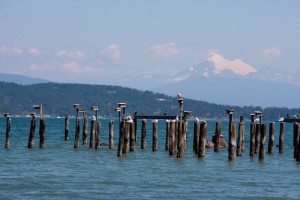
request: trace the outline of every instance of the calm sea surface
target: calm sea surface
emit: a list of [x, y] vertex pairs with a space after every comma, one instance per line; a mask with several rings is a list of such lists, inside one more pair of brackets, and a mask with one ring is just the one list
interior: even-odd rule
[[[73, 149], [75, 126], [75, 120], [71, 118], [70, 123], [69, 141], [64, 141], [64, 119], [47, 119], [45, 149], [39, 149], [39, 135], [37, 126], [35, 136], [35, 146], [32, 150], [27, 148], [30, 123], [31, 118], [12, 118], [11, 138], [9, 149], [4, 149], [6, 119], [0, 118], [0, 199], [146, 199], [197, 199], [201, 198], [214, 199], [300, 199], [299, 185], [300, 181], [300, 164], [293, 159], [293, 146], [292, 141], [293, 125], [286, 123], [283, 155], [278, 153], [278, 148], [274, 147], [274, 155], [268, 155], [266, 151], [265, 161], [260, 162], [257, 155], [251, 159], [249, 155], [249, 123], [246, 123], [245, 150], [242, 156], [236, 158], [235, 162], [228, 162], [228, 155], [227, 148], [223, 148], [219, 153], [214, 153], [213, 150], [207, 149], [205, 159], [198, 159], [192, 151], [193, 122], [189, 122], [189, 134], [187, 148], [184, 156], [181, 160], [169, 155], [164, 149], [165, 137], [165, 121], [159, 121], [159, 148], [157, 152], [152, 152], [152, 123], [148, 120], [147, 137], [147, 150], [141, 150], [140, 129], [141, 123], [138, 123], [138, 138], [135, 152], [126, 154], [118, 159], [117, 155], [118, 133], [117, 120], [115, 120], [115, 147], [112, 151], [102, 145], [99, 151], [80, 144], [79, 149]], [[101, 142], [108, 142], [108, 120], [101, 120]], [[208, 127], [207, 138], [210, 139], [215, 129], [215, 121], [208, 121]], [[222, 121], [222, 133], [227, 141], [228, 129], [228, 121]], [[278, 144], [279, 124], [276, 122], [275, 139], [275, 145]]]

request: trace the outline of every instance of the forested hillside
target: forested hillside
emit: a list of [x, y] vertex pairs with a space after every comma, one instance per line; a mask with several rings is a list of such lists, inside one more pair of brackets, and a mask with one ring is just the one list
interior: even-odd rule
[[[141, 114], [162, 115], [167, 111], [169, 115], [179, 115], [179, 107], [175, 93], [173, 97], [148, 91], [142, 91], [134, 89], [117, 86], [101, 85], [75, 84], [45, 83], [29, 85], [21, 85], [10, 83], [0, 82], [0, 113], [8, 112], [14, 115], [25, 115], [34, 111], [31, 105], [38, 104], [43, 104], [43, 113], [47, 115], [61, 116], [67, 114], [74, 115], [73, 103], [79, 103], [82, 108], [86, 109], [88, 115], [94, 114], [90, 110], [90, 106], [98, 106], [100, 115], [108, 117], [118, 117], [114, 110], [118, 102], [126, 101], [127, 105], [127, 113], [131, 115], [135, 112]], [[277, 120], [281, 117], [287, 114], [295, 114], [300, 113], [300, 109], [274, 108], [267, 108], [263, 109], [259, 107], [255, 107], [251, 106], [243, 107], [213, 104], [201, 101], [197, 101], [189, 99], [184, 99], [184, 110], [189, 110], [193, 112], [193, 116], [197, 116], [204, 119], [212, 118], [219, 119], [228, 118], [225, 110], [231, 107], [234, 109], [234, 117], [238, 119], [240, 115], [244, 115], [246, 119], [249, 119], [250, 114], [257, 110], [262, 110], [264, 119], [267, 120]], [[182, 92], [184, 96], [184, 91], [180, 91]]]

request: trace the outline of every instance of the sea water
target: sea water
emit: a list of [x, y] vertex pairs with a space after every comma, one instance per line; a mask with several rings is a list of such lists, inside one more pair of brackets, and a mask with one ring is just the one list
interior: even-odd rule
[[[293, 159], [293, 124], [285, 124], [284, 154], [278, 154], [278, 148], [274, 146], [274, 154], [270, 155], [266, 152], [264, 161], [259, 161], [257, 154], [252, 159], [249, 155], [249, 122], [245, 126], [245, 150], [242, 156], [236, 158], [235, 162], [228, 162], [228, 148], [222, 148], [220, 152], [216, 153], [211, 149], [206, 149], [206, 155], [204, 159], [198, 159], [192, 150], [193, 132], [193, 122], [189, 121], [187, 148], [183, 158], [178, 159], [174, 156], [169, 156], [168, 151], [165, 151], [165, 131], [166, 121], [159, 120], [159, 128], [158, 151], [152, 153], [152, 123], [148, 119], [147, 128], [147, 149], [141, 151], [141, 123], [138, 122], [136, 151], [125, 154], [121, 157], [117, 157], [118, 133], [118, 120], [114, 121], [115, 147], [111, 151], [104, 145], [98, 150], [90, 149], [88, 145], [82, 145], [82, 140], [78, 149], [74, 149], [75, 119], [70, 120], [69, 140], [64, 142], [64, 119], [46, 119], [46, 136], [44, 149], [39, 149], [38, 119], [35, 137], [35, 146], [32, 150], [27, 148], [31, 118], [12, 118], [11, 136], [9, 149], [4, 149], [6, 119], [0, 118], [0, 140], [2, 148], [0, 150], [0, 199], [155, 199], [249, 199], [300, 199], [299, 185], [300, 181], [300, 165]], [[108, 143], [108, 124], [110, 120], [101, 119], [101, 142]], [[209, 141], [215, 129], [215, 121], [208, 121], [207, 137]], [[222, 133], [228, 142], [228, 121], [222, 121]], [[279, 123], [276, 123], [275, 138], [275, 145], [278, 144]], [[268, 142], [268, 133], [267, 135], [266, 149]]]

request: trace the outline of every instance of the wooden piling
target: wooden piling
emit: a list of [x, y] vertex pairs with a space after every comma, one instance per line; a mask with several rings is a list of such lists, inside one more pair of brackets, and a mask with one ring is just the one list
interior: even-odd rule
[[152, 151], [157, 151], [158, 147], [158, 124], [157, 120], [155, 120], [152, 122], [153, 134]]
[[205, 157], [206, 143], [206, 138], [207, 124], [206, 122], [202, 122], [200, 125], [199, 143], [198, 156], [199, 158], [203, 158]]
[[200, 123], [199, 121], [195, 121], [194, 124], [194, 130], [193, 145], [193, 149], [196, 155], [197, 153], [198, 155], [198, 145], [199, 141], [200, 127]]
[[177, 135], [178, 133], [177, 139], [178, 137], [177, 144], [177, 157], [179, 158], [183, 157], [184, 151], [184, 143], [183, 145], [184, 141], [183, 128], [184, 124], [183, 126], [184, 123], [183, 122], [179, 122], [178, 130]]
[[229, 139], [228, 156], [228, 160], [231, 161], [235, 160], [236, 154], [236, 126], [235, 122], [231, 122], [231, 126], [230, 130], [231, 130], [229, 133]]
[[113, 149], [114, 147], [114, 122], [112, 119], [109, 123], [109, 149]]
[[142, 119], [142, 128], [141, 133], [142, 131], [141, 145], [141, 149], [146, 149], [146, 133], [147, 125], [147, 121], [146, 119]]
[[36, 120], [34, 115], [31, 120], [30, 130], [28, 144], [28, 148], [33, 148], [34, 146], [34, 137], [36, 125]]
[[125, 131], [125, 122], [126, 121], [122, 120], [119, 126], [120, 127], [119, 130], [120, 130], [119, 135], [118, 151], [117, 155], [118, 157], [122, 156], [124, 143]]
[[130, 126], [130, 151], [133, 152], [135, 151], [136, 137], [135, 139], [136, 134], [135, 129], [135, 123], [131, 123]]
[[176, 140], [175, 135], [176, 123], [175, 121], [171, 121], [170, 123], [169, 138], [169, 155], [174, 155], [176, 152]]
[[78, 119], [76, 123], [75, 133], [74, 144], [74, 148], [79, 148], [79, 144], [80, 130], [80, 120]]
[[268, 154], [273, 154], [274, 139], [275, 127], [275, 123], [273, 122], [272, 121], [269, 125], [269, 135], [268, 150]]
[[255, 149], [254, 153], [257, 154], [259, 150], [260, 136], [261, 135], [260, 132], [260, 125], [258, 122], [255, 127]]
[[87, 140], [88, 128], [88, 117], [86, 116], [84, 116], [83, 121], [83, 129], [82, 140], [83, 144], [87, 144]]
[[125, 124], [125, 133], [124, 140], [123, 153], [127, 153], [129, 151], [129, 147], [130, 135], [131, 122], [126, 121]]
[[279, 143], [279, 152], [280, 154], [283, 153], [283, 148], [284, 138], [285, 124], [286, 123], [282, 122], [280, 124], [280, 128]]
[[89, 144], [90, 148], [94, 148], [95, 146], [95, 131], [96, 121], [94, 120], [91, 121], [90, 136], [90, 146]]
[[165, 149], [166, 151], [169, 150], [169, 140], [170, 126], [170, 121], [168, 120], [166, 120], [166, 136], [165, 145]]
[[40, 138], [40, 142], [39, 147], [41, 148], [45, 148], [45, 133], [46, 125], [46, 121], [45, 119], [41, 119], [40, 122], [39, 132]]
[[253, 157], [255, 154], [255, 140], [256, 136], [255, 138], [256, 128], [256, 123], [252, 122], [251, 121], [250, 130], [250, 157]]
[[300, 128], [298, 123], [294, 123], [294, 158], [297, 159], [299, 152], [298, 153], [299, 145], [300, 129]]
[[259, 159], [262, 160], [264, 159], [265, 155], [265, 149], [266, 133], [266, 125], [264, 124], [259, 125], [262, 127], [260, 128], [261, 132], [260, 144], [259, 151]]
[[67, 115], [65, 115], [65, 138], [64, 136], [65, 140], [66, 142], [69, 138], [68, 136], [69, 130], [69, 116]]
[[214, 149], [214, 152], [219, 152], [220, 150], [220, 144], [221, 128], [221, 122], [216, 122], [215, 133]]
[[238, 136], [237, 151], [237, 156], [241, 156], [243, 151], [244, 131], [244, 117], [242, 116], [240, 116], [240, 120], [238, 132]]
[[10, 136], [11, 122], [11, 118], [12, 117], [8, 116], [6, 118], [7, 122], [6, 120], [6, 135], [5, 148], [9, 148], [10, 140]]
[[101, 125], [100, 121], [97, 121], [96, 129], [95, 144], [95, 149], [100, 149], [100, 129]]

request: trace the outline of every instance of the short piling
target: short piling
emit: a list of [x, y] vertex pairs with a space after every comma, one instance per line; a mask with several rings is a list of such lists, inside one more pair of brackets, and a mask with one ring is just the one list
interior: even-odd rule
[[198, 155], [198, 145], [199, 141], [200, 127], [200, 123], [199, 121], [195, 121], [194, 124], [194, 130], [193, 145], [193, 149], [196, 155], [197, 153]]
[[175, 121], [171, 121], [170, 123], [169, 136], [169, 155], [174, 155], [176, 152], [176, 140], [175, 135], [176, 123]]
[[215, 136], [214, 139], [215, 137], [214, 146], [214, 152], [219, 152], [220, 150], [220, 144], [221, 128], [221, 122], [216, 122], [215, 132]]
[[298, 153], [299, 145], [300, 129], [300, 128], [298, 123], [294, 123], [294, 158], [297, 159], [299, 152]]
[[279, 142], [279, 153], [282, 154], [283, 152], [284, 137], [285, 131], [285, 123], [283, 122], [280, 123], [280, 127]]
[[6, 135], [5, 148], [9, 148], [10, 140], [10, 136], [11, 122], [11, 117], [8, 115], [6, 118]]
[[122, 120], [119, 126], [120, 128], [119, 127], [120, 132], [119, 133], [119, 139], [118, 148], [117, 155], [118, 157], [122, 156], [123, 152], [124, 141], [125, 133], [125, 122], [126, 121]]
[[146, 119], [142, 119], [142, 127], [141, 134], [142, 132], [141, 145], [141, 149], [146, 149], [146, 133], [147, 125], [147, 121]]
[[265, 158], [265, 149], [266, 133], [266, 125], [264, 124], [259, 125], [262, 127], [260, 128], [261, 132], [260, 144], [259, 151], [259, 159], [262, 160]]
[[177, 135], [178, 133], [177, 139], [178, 137], [177, 142], [177, 157], [179, 158], [183, 157], [184, 151], [184, 142], [183, 127], [184, 122], [183, 124], [183, 122], [179, 122], [178, 130]]
[[275, 127], [275, 123], [273, 122], [272, 121], [269, 125], [269, 135], [268, 150], [268, 154], [273, 154], [274, 139]]
[[65, 134], [64, 138], [66, 142], [69, 138], [68, 136], [69, 130], [69, 116], [67, 115], [65, 115]]
[[259, 150], [260, 138], [260, 134], [261, 136], [260, 132], [260, 128], [261, 128], [259, 123], [257, 123], [255, 127], [255, 149], [254, 153], [257, 154]]
[[238, 132], [238, 136], [237, 151], [237, 156], [241, 156], [243, 151], [244, 131], [244, 117], [242, 116], [240, 116], [240, 120]]
[[158, 147], [158, 124], [157, 120], [154, 120], [152, 123], [153, 135], [152, 150], [153, 151], [157, 151]]
[[109, 149], [113, 149], [114, 147], [114, 122], [112, 119], [109, 123]]
[[168, 120], [166, 120], [166, 136], [165, 145], [165, 149], [166, 151], [169, 150], [169, 139], [170, 125], [170, 121]]
[[92, 120], [91, 122], [90, 135], [90, 146], [89, 144], [90, 148], [94, 148], [95, 146], [95, 132], [96, 120]]
[[236, 156], [236, 126], [235, 122], [231, 122], [231, 128], [229, 134], [229, 139], [228, 156], [228, 160], [230, 161], [234, 161]]
[[135, 124], [136, 123], [131, 123], [130, 126], [130, 151], [133, 152], [135, 151], [136, 138], [134, 137], [136, 137]]
[[40, 138], [40, 142], [39, 147], [42, 148], [40, 149], [45, 148], [45, 133], [46, 125], [46, 121], [45, 119], [41, 119], [40, 122], [39, 132]]
[[34, 147], [34, 137], [36, 125], [36, 120], [34, 115], [33, 115], [31, 120], [30, 129], [28, 144], [28, 147], [29, 149]]
[[87, 144], [87, 140], [88, 128], [88, 117], [85, 115], [83, 119], [83, 128], [82, 141], [84, 145]]
[[251, 121], [250, 130], [250, 157], [253, 157], [255, 154], [255, 140], [256, 136], [255, 138], [256, 128], [256, 123], [252, 122]]
[[125, 129], [124, 144], [122, 152], [123, 150], [123, 153], [127, 153], [129, 150], [130, 134], [131, 122], [126, 121], [125, 124]]
[[74, 142], [74, 148], [79, 148], [79, 144], [80, 130], [80, 123], [79, 119], [77, 120], [76, 121], [75, 135]]
[[101, 125], [100, 121], [97, 121], [96, 129], [95, 144], [95, 149], [100, 149], [100, 129]]
[[200, 125], [199, 143], [198, 156], [199, 158], [203, 158], [205, 157], [206, 143], [206, 136], [207, 128], [207, 124], [206, 122], [202, 122]]

